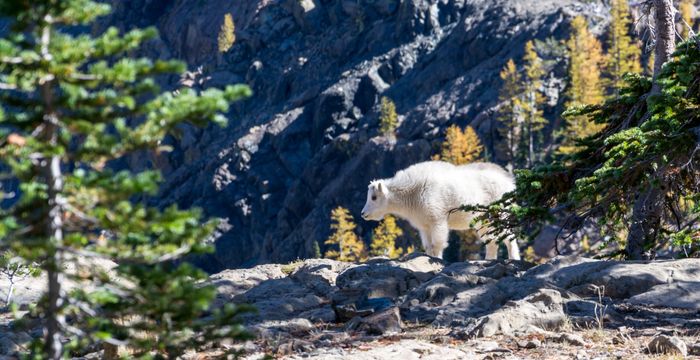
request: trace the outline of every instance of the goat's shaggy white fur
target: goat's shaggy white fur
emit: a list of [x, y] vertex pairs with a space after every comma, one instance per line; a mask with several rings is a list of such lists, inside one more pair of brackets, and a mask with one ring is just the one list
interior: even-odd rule
[[[372, 181], [369, 185], [366, 203], [362, 211], [362, 217], [366, 220], [380, 221], [386, 214], [393, 214], [407, 220], [419, 231], [423, 247], [429, 255], [441, 258], [444, 250], [448, 244], [449, 230], [467, 230], [474, 216], [472, 212], [452, 211], [463, 205], [487, 205], [499, 199], [506, 193], [513, 190], [515, 186], [513, 177], [501, 167], [492, 163], [475, 163], [459, 166], [440, 161], [429, 161], [416, 164], [397, 172], [392, 178]], [[498, 242], [486, 236], [487, 229], [482, 227], [477, 231], [486, 243], [486, 259], [493, 259], [497, 258]], [[509, 259], [520, 259], [517, 241], [513, 238], [506, 242]]]

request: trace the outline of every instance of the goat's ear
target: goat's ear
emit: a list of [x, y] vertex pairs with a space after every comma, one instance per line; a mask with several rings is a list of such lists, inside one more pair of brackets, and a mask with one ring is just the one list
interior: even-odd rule
[[387, 190], [385, 184], [384, 186], [382, 182], [378, 182], [377, 185], [377, 189], [380, 194], [385, 195], [387, 194]]

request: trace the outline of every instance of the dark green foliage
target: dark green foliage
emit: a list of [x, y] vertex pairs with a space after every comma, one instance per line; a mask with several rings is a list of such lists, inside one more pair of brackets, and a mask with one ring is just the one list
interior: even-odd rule
[[[585, 116], [604, 127], [603, 131], [577, 142], [578, 150], [555, 161], [551, 164], [517, 172], [517, 189], [493, 206], [477, 208], [484, 213], [480, 220], [494, 223], [497, 233], [507, 229], [516, 229], [523, 235], [536, 233], [540, 225], [558, 215], [567, 214], [566, 227], [570, 230], [579, 229], [586, 219], [597, 219], [609, 243], [622, 241], [636, 196], [650, 188], [660, 188], [665, 195], [665, 216], [659, 235], [659, 246], [672, 243], [685, 246], [686, 251], [700, 242], [697, 222], [700, 175], [696, 167], [699, 155], [700, 130], [700, 39], [697, 37], [680, 45], [672, 61], [666, 64], [658, 80], [662, 89], [661, 94], [648, 97], [652, 81], [640, 75], [626, 75], [627, 85], [621, 88], [619, 97], [609, 100], [602, 105], [592, 105], [569, 109], [567, 115]], [[608, 255], [624, 254], [620, 251]]]
[[[174, 206], [161, 210], [147, 205], [146, 198], [158, 190], [160, 175], [154, 171], [135, 172], [110, 170], [109, 163], [130, 156], [157, 156], [168, 148], [160, 145], [165, 136], [183, 122], [204, 126], [212, 122], [225, 126], [229, 103], [251, 94], [246, 86], [230, 86], [223, 90], [161, 92], [153, 77], [185, 71], [185, 66], [180, 62], [128, 57], [141, 43], [156, 36], [155, 29], [133, 30], [121, 35], [114, 27], [97, 36], [64, 32], [68, 25], [86, 25], [110, 10], [108, 5], [85, 0], [47, 1], [1, 1], [0, 15], [13, 20], [11, 36], [0, 40], [0, 96], [2, 107], [0, 122], [0, 153], [2, 176], [20, 182], [14, 205], [0, 210], [0, 248], [11, 248], [26, 261], [38, 263], [49, 279], [49, 291], [37, 310], [48, 328], [45, 343], [33, 346], [35, 358], [58, 358], [100, 340], [127, 346], [135, 357], [174, 358], [184, 351], [222, 338], [239, 339], [246, 335], [234, 316], [247, 308], [209, 309], [215, 289], [201, 284], [207, 274], [177, 260], [182, 257], [212, 250], [202, 242], [216, 226], [216, 221], [203, 222], [199, 210], [182, 210]], [[76, 263], [90, 259], [98, 264], [113, 261], [118, 265], [113, 272], [96, 265], [65, 267], [70, 263]], [[85, 285], [67, 295], [60, 287], [66, 278]], [[56, 338], [69, 340], [63, 346]]]

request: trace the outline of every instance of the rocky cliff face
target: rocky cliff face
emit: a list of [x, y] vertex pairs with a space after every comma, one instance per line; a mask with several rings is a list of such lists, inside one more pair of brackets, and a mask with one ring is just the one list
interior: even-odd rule
[[[545, 0], [256, 0], [237, 1], [137, 0], [115, 3], [116, 12], [105, 22], [123, 27], [154, 25], [159, 28], [162, 37], [146, 50], [150, 56], [179, 58], [188, 62], [191, 69], [202, 67], [187, 83], [200, 88], [244, 82], [252, 87], [256, 95], [235, 107], [228, 128], [182, 129], [173, 154], [153, 160], [163, 169], [167, 180], [158, 202], [203, 207], [208, 215], [226, 219], [216, 235], [216, 253], [199, 263], [210, 271], [265, 262], [282, 262], [312, 255], [313, 242], [321, 242], [329, 235], [329, 210], [341, 204], [357, 215], [364, 201], [368, 180], [390, 176], [397, 170], [430, 157], [435, 151], [448, 124], [471, 125], [478, 131], [494, 161], [501, 159], [493, 146], [500, 140], [493, 124], [500, 83], [498, 73], [508, 58], [521, 59], [525, 41], [567, 38], [570, 17], [584, 13], [598, 29], [606, 22], [606, 9], [599, 1]], [[565, 64], [557, 40], [538, 44], [550, 67], [544, 90], [548, 98], [547, 115], [553, 122], [561, 108]], [[387, 96], [396, 103], [401, 122], [396, 141], [377, 136], [379, 97]], [[216, 37], [225, 13], [232, 13], [236, 26], [236, 43], [228, 53], [217, 54]], [[371, 224], [359, 223], [360, 231], [369, 232]], [[138, 167], [143, 158], [132, 163]], [[172, 86], [178, 79], [169, 79]]]

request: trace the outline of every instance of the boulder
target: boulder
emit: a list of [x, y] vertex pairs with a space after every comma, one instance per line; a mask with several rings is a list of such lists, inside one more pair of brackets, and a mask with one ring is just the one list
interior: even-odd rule
[[253, 326], [251, 329], [254, 333], [263, 338], [273, 338], [283, 336], [300, 337], [307, 334], [316, 328], [314, 326], [308, 319], [302, 318], [295, 318], [290, 320], [278, 321], [274, 320], [270, 321], [264, 321]]
[[399, 310], [397, 307], [393, 307], [363, 318], [357, 318], [350, 322], [347, 327], [348, 330], [352, 330], [363, 331], [371, 335], [387, 335], [400, 333], [403, 326]]
[[689, 346], [688, 347], [688, 354], [691, 355], [696, 356], [700, 356], [700, 342], [698, 342]]
[[567, 343], [576, 346], [583, 346], [587, 345], [586, 341], [579, 335], [578, 334], [564, 333], [562, 334], [556, 338], [557, 341]]
[[631, 297], [628, 302], [635, 304], [639, 304], [687, 309], [700, 311], [700, 282], [675, 282], [670, 284], [662, 284], [654, 286], [648, 291]]
[[664, 354], [679, 355], [683, 357], [687, 356], [688, 352], [687, 345], [680, 339], [674, 336], [660, 335], [656, 335], [647, 345], [647, 350], [652, 354]]
[[561, 288], [569, 289], [577, 295], [595, 297], [602, 296], [617, 299], [626, 299], [647, 292], [657, 285], [668, 284], [674, 282], [696, 282], [698, 277], [696, 260], [692, 259], [673, 261], [645, 262], [599, 261], [573, 256], [560, 256], [547, 263], [528, 270], [522, 277], [545, 280]]
[[27, 348], [32, 340], [32, 338], [29, 334], [22, 332], [3, 331], [0, 335], [0, 357], [5, 358], [14, 358], [14, 356], [20, 355], [25, 352]]
[[542, 342], [540, 340], [536, 339], [530, 339], [532, 340], [528, 340], [518, 341], [517, 345], [521, 348], [528, 349], [533, 349], [538, 348], [542, 346]]
[[526, 297], [524, 299], [508, 303], [502, 308], [489, 315], [484, 316], [472, 331], [472, 335], [484, 337], [500, 334], [510, 335], [516, 332], [523, 332], [531, 326], [535, 326], [544, 329], [556, 329], [563, 325], [566, 321], [566, 316], [563, 310], [564, 299], [559, 291], [550, 289], [542, 289], [536, 293]]
[[376, 298], [388, 298], [393, 299], [405, 294], [442, 269], [442, 265], [440, 261], [431, 260], [422, 255], [407, 258], [406, 262], [397, 262], [384, 259], [373, 259], [364, 264], [348, 268], [337, 277], [336, 284], [339, 290], [334, 297], [334, 304], [344, 304]]

